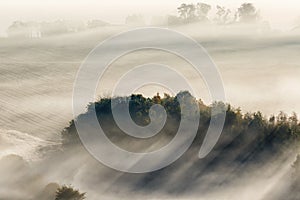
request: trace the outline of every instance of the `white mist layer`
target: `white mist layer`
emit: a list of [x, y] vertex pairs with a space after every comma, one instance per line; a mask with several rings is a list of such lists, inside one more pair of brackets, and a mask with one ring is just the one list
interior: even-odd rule
[[1, 130], [0, 128], [0, 159], [4, 157], [5, 156], [13, 154], [16, 155], [20, 156], [24, 159], [28, 161], [35, 161], [40, 159], [42, 155], [42, 152], [43, 148], [51, 146], [58, 145], [58, 143], [47, 141], [33, 136], [26, 133], [21, 132], [14, 130]]

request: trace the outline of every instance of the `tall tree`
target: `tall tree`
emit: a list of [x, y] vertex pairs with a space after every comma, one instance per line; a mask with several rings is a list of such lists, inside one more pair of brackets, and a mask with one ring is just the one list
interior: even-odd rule
[[177, 9], [180, 16], [180, 18], [184, 19], [182, 20], [187, 20], [188, 16], [188, 5], [184, 3], [182, 3]]
[[193, 4], [186, 4], [184, 3], [180, 5], [181, 6], [177, 8], [178, 10], [179, 16], [184, 23], [188, 23], [193, 22], [198, 20], [198, 17], [196, 11], [197, 9], [195, 5]]
[[220, 24], [227, 24], [230, 20], [230, 14], [232, 13], [230, 9], [227, 9], [223, 6], [221, 6], [217, 5], [217, 14], [216, 12], [217, 18], [217, 22]]
[[197, 15], [199, 20], [202, 21], [208, 20], [208, 14], [211, 9], [211, 6], [209, 4], [201, 3], [197, 3], [197, 7], [196, 5], [197, 11]]

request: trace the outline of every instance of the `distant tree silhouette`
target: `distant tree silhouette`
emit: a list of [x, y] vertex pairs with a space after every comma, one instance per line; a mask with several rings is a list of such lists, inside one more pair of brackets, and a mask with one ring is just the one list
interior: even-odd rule
[[238, 11], [239, 21], [245, 23], [253, 23], [257, 21], [259, 17], [258, 11], [252, 3], [243, 3], [238, 9]]
[[196, 7], [197, 9], [197, 16], [200, 21], [208, 21], [208, 14], [211, 9], [211, 6], [209, 4], [201, 3], [197, 3]]
[[235, 17], [232, 19], [231, 20], [230, 14], [232, 14], [232, 11], [229, 9], [227, 9], [223, 6], [217, 5], [217, 10], [216, 15], [217, 15], [216, 19], [218, 24], [227, 24], [231, 22], [234, 22], [236, 20]]
[[[243, 3], [235, 12], [223, 6], [219, 5], [216, 6], [217, 12], [216, 10], [216, 15], [213, 19], [216, 23], [221, 25], [237, 23], [237, 22], [244, 23], [256, 23], [259, 19], [259, 12], [252, 3]], [[211, 5], [204, 3], [200, 2], [196, 4], [191, 3], [187, 4], [188, 3], [182, 3], [177, 9], [179, 17], [173, 16], [168, 16], [168, 24], [171, 25], [185, 24], [195, 22], [207, 22], [211, 21], [208, 16], [208, 15], [211, 10]]]
[[65, 186], [65, 185], [57, 189], [55, 200], [81, 200], [85, 199], [85, 193], [81, 193], [77, 190], [76, 190], [71, 187]]
[[188, 19], [188, 5], [184, 3], [182, 3], [177, 9], [180, 17], [181, 19], [186, 20]]
[[211, 9], [211, 6], [207, 4], [203, 3], [191, 4], [187, 4], [183, 3], [177, 8], [179, 15], [179, 16], [183, 23], [187, 23], [199, 21], [207, 21], [208, 19], [208, 13]]

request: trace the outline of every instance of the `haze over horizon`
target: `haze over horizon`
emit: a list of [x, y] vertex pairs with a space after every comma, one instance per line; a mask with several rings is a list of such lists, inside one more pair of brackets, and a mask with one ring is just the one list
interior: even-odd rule
[[262, 0], [141, 0], [118, 1], [114, 0], [0, 0], [0, 185], [0, 200], [118, 200], [182, 199], [213, 200], [300, 200], [300, 59], [300, 2], [295, 0], [280, 1]]
[[11, 1], [2, 0], [0, 3], [0, 36], [5, 36], [7, 27], [15, 20], [28, 21], [49, 21], [61, 19], [72, 20], [79, 20], [100, 19], [113, 24], [123, 24], [127, 15], [133, 14], [142, 14], [148, 23], [153, 16], [161, 16], [171, 14], [176, 14], [176, 8], [182, 3], [189, 3], [204, 2], [212, 5], [213, 9], [210, 13], [214, 12], [216, 5], [221, 5], [234, 10], [238, 8], [241, 4], [246, 2], [253, 3], [260, 12], [262, 21], [268, 21], [273, 29], [285, 31], [291, 29], [299, 24], [300, 13], [299, 15], [300, 2], [295, 0], [281, 1], [273, 1], [271, 6], [269, 1], [265, 0], [253, 0], [249, 1], [239, 0], [235, 1], [231, 0], [225, 2], [220, 0], [215, 1], [209, 0], [200, 1], [196, 0], [185, 1], [179, 0], [167, 0], [162, 2], [158, 0], [146, 1], [131, 0], [124, 2], [120, 2], [116, 0], [105, 0], [100, 2], [93, 0], [80, 0], [74, 1], [68, 0], [58, 1], [60, 0], [49, 1], [27, 0], [23, 1], [19, 0], [9, 0]]

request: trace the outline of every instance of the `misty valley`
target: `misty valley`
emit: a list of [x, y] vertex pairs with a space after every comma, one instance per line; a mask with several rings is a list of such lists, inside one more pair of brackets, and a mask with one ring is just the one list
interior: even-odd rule
[[[114, 6], [114, 0], [97, 2], [73, 2], [66, 0], [62, 3], [54, 1], [42, 4], [34, 0], [28, 0], [24, 3], [13, 1], [0, 4], [0, 32], [0, 200], [97, 200], [132, 199], [250, 200], [300, 200], [300, 106], [299, 102], [300, 68], [299, 54], [300, 50], [300, 20], [289, 26], [286, 22], [299, 5], [295, 2], [285, 3], [292, 10], [280, 16], [269, 0], [240, 3], [232, 2], [189, 2], [171, 1], [159, 2], [128, 1], [128, 6], [118, 3]], [[20, 13], [9, 16], [8, 11]], [[285, 28], [277, 27], [281, 22]]]

